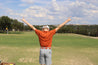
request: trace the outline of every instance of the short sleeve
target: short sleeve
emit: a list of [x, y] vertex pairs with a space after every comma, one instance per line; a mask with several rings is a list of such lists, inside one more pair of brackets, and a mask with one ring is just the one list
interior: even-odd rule
[[38, 36], [41, 32], [40, 30], [36, 29], [35, 32]]
[[56, 32], [56, 29], [54, 29], [50, 31], [53, 36]]

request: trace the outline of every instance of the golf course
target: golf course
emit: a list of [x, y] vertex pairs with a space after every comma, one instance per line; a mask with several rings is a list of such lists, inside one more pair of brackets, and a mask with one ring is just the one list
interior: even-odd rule
[[[64, 33], [60, 34], [62, 33], [56, 33], [58, 34], [54, 35], [53, 39], [52, 48], [52, 65], [98, 65], [98, 37], [97, 39], [95, 38], [89, 37], [91, 36], [87, 36], [76, 34]], [[0, 60], [2, 60], [2, 62], [11, 62], [16, 64], [17, 65], [40, 65], [39, 62], [39, 54], [40, 48], [39, 41], [37, 35], [33, 32], [23, 32], [20, 34], [0, 34]]]

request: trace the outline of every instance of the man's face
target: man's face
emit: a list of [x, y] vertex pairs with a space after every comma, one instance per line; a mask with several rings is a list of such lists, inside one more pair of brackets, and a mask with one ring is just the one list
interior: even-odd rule
[[42, 31], [49, 31], [49, 28], [43, 28]]

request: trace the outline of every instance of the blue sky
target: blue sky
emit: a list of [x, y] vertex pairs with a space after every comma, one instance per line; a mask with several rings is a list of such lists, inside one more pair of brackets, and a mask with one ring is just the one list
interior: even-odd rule
[[0, 0], [0, 16], [9, 16], [10, 18], [17, 19], [21, 22], [22, 17], [24, 17], [27, 21], [33, 25], [37, 25], [50, 24], [60, 24], [64, 22], [68, 17], [72, 16], [72, 21], [67, 24], [98, 24], [98, 0]]

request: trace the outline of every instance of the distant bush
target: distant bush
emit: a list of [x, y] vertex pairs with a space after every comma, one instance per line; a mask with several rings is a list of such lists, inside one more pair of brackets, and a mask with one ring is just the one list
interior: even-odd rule
[[98, 25], [66, 25], [62, 27], [58, 32], [59, 33], [73, 33], [86, 35], [91, 36], [96, 36], [94, 37], [98, 36]]

